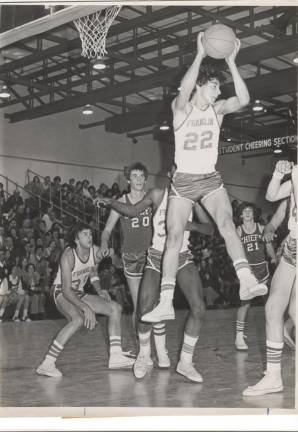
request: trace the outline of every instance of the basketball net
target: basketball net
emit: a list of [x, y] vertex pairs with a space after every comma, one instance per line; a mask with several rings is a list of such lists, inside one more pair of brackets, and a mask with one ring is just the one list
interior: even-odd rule
[[118, 4], [114, 6], [102, 9], [94, 13], [78, 19], [74, 21], [74, 23], [79, 33], [82, 44], [82, 56], [91, 59], [102, 59], [107, 54], [106, 47], [106, 39], [107, 33], [111, 25], [121, 8]]

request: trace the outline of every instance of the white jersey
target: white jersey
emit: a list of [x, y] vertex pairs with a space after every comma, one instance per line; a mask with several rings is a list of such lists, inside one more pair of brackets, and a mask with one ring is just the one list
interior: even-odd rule
[[297, 220], [297, 209], [294, 194], [292, 189], [290, 200], [290, 210], [288, 224], [288, 228], [290, 232], [290, 234], [292, 238], [296, 238]]
[[[67, 249], [71, 249], [73, 251], [74, 259], [74, 265], [72, 271], [72, 279], [71, 286], [74, 291], [83, 292], [84, 285], [85, 285], [88, 278], [93, 270], [95, 265], [94, 250], [93, 245], [90, 249], [88, 258], [85, 262], [81, 260], [77, 254], [76, 249], [68, 247]], [[60, 264], [58, 271], [54, 281], [54, 285], [62, 285], [61, 266]]]
[[198, 109], [195, 105], [190, 104], [191, 110], [184, 121], [175, 131], [175, 162], [177, 166], [177, 172], [193, 174], [204, 174], [214, 172], [218, 157], [218, 145], [220, 129], [217, 117], [213, 107], [210, 105], [205, 111]]
[[[153, 234], [152, 243], [151, 247], [163, 253], [165, 247], [166, 237], [166, 218], [168, 195], [168, 189], [166, 189], [164, 193], [163, 198], [153, 217]], [[190, 232], [185, 230], [184, 234], [182, 246], [180, 252], [188, 250]], [[192, 211], [189, 220], [191, 223], [192, 219]]]

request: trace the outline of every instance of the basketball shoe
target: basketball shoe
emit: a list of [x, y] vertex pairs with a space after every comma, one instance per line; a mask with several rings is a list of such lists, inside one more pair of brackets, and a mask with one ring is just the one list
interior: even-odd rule
[[56, 368], [55, 362], [46, 360], [44, 360], [41, 364], [36, 370], [37, 373], [41, 375], [44, 375], [50, 377], [57, 378], [62, 377], [62, 373]]
[[237, 350], [242, 351], [248, 350], [248, 346], [245, 341], [246, 337], [247, 338], [243, 333], [237, 332], [236, 334], [235, 345]]
[[115, 369], [130, 368], [134, 365], [135, 359], [130, 357], [125, 356], [122, 351], [119, 352], [117, 352], [110, 354], [109, 363], [108, 367], [110, 368], [108, 369]]
[[240, 282], [240, 288], [239, 295], [241, 300], [250, 300], [255, 297], [260, 296], [266, 295], [268, 291], [268, 289], [267, 285], [263, 283], [259, 283], [255, 276], [250, 272], [245, 275], [245, 276], [241, 277]]
[[[148, 367], [152, 366], [153, 364], [152, 360], [145, 353], [141, 352], [140, 351], [133, 366], [133, 368], [134, 376], [138, 379], [140, 379], [144, 378], [147, 373]], [[151, 365], [149, 360], [149, 359], [151, 360]]]
[[170, 320], [175, 319], [175, 314], [172, 299], [161, 297], [159, 302], [157, 306], [150, 312], [147, 313], [142, 316], [142, 321], [147, 322], [158, 322], [166, 320]]
[[243, 391], [243, 396], [261, 396], [266, 394], [275, 393], [283, 391], [283, 386], [281, 376], [279, 371], [275, 373], [266, 371], [265, 375], [257, 384], [253, 386], [249, 386], [248, 388]]
[[195, 369], [192, 363], [190, 363], [182, 362], [181, 359], [178, 363], [176, 370], [178, 373], [184, 376], [190, 380], [198, 383], [202, 383], [203, 382], [203, 378], [199, 372]]

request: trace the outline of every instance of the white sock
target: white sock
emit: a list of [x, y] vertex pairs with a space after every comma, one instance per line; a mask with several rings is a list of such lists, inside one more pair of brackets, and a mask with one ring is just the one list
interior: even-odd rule
[[169, 278], [163, 277], [161, 283], [161, 292], [160, 296], [162, 300], [163, 299], [172, 300], [174, 296], [175, 284], [176, 282], [174, 278]]
[[110, 345], [110, 354], [118, 353], [122, 352], [121, 343], [121, 338], [120, 336], [116, 336], [114, 335], [109, 337]]
[[151, 327], [150, 330], [144, 333], [145, 332], [138, 332], [140, 347], [140, 354], [142, 354], [146, 356], [149, 356], [150, 354], [150, 345]]
[[200, 337], [194, 337], [190, 336], [185, 333], [184, 334], [184, 339], [182, 348], [180, 356], [180, 360], [183, 362], [188, 363], [192, 363], [193, 355], [195, 347], [195, 346], [199, 338]]
[[162, 353], [164, 353], [166, 350], [166, 340], [165, 323], [157, 323], [153, 325], [154, 337], [155, 345], [157, 353], [157, 354]]

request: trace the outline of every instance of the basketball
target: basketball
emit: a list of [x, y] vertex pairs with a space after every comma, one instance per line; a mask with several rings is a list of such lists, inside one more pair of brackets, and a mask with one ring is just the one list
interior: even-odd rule
[[218, 59], [222, 59], [227, 57], [233, 52], [235, 45], [236, 38], [235, 34], [232, 29], [222, 24], [215, 24], [208, 28], [204, 33], [202, 40], [203, 46], [207, 55], [213, 58]]

